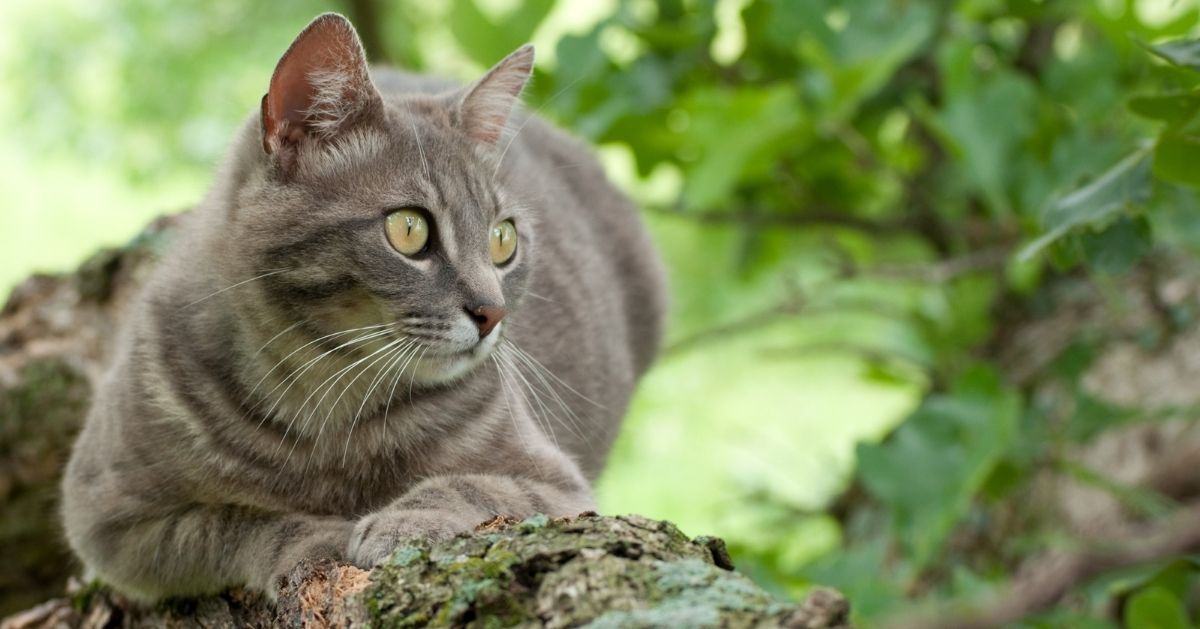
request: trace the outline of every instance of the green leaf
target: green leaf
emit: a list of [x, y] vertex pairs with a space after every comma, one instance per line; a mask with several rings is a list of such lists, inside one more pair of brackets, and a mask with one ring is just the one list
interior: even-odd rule
[[508, 54], [529, 41], [534, 32], [553, 6], [554, 0], [528, 0], [503, 18], [500, 24], [495, 23], [479, 9], [473, 0], [454, 0], [449, 17], [451, 30], [462, 49], [476, 62], [485, 67], [490, 67]]
[[860, 444], [857, 450], [859, 475], [865, 489], [892, 510], [894, 531], [918, 570], [935, 558], [957, 523], [965, 516], [973, 500], [983, 488], [1014, 441], [1020, 405], [1018, 396], [1002, 384], [998, 375], [990, 368], [976, 367], [966, 372], [949, 394], [931, 396], [884, 444]]
[[889, 552], [887, 540], [882, 536], [820, 558], [804, 570], [805, 576], [814, 582], [836, 588], [854, 602], [855, 626], [867, 626], [859, 623], [862, 618], [871, 618], [903, 606], [905, 595], [902, 588], [903, 576], [894, 573], [903, 571], [904, 565], [897, 571], [897, 562], [888, 558]]
[[1100, 225], [1112, 220], [1118, 214], [1146, 201], [1151, 193], [1150, 178], [1151, 151], [1148, 147], [1136, 151], [1114, 166], [1097, 179], [1062, 198], [1047, 211], [1043, 221], [1044, 233], [1024, 248], [1018, 255], [1018, 261], [1027, 261], [1048, 246], [1072, 231], [1081, 227]]
[[[937, 28], [937, 14], [931, 5], [920, 3], [897, 3], [872, 0], [851, 0], [820, 7], [818, 2], [785, 0], [776, 5], [775, 14], [781, 17], [767, 32], [779, 33], [784, 24], [800, 30], [782, 35], [796, 42], [803, 59], [819, 72], [820, 76], [812, 75], [809, 79], [822, 83], [821, 89], [815, 90], [824, 103], [817, 109], [823, 120], [838, 123], [852, 115], [863, 101], [871, 97], [895, 76], [897, 70], [925, 46]], [[835, 6], [845, 12], [847, 24], [840, 32], [834, 32], [825, 22], [824, 16]]]
[[1036, 93], [1032, 83], [1026, 78], [1011, 72], [1004, 72], [987, 81], [980, 88], [955, 94], [937, 116], [937, 124], [952, 141], [952, 148], [962, 156], [966, 176], [982, 189], [993, 211], [1001, 214], [1009, 212], [1011, 204], [1006, 189], [1012, 178], [1017, 161], [1015, 157], [1020, 145], [1034, 129], [1031, 121], [1035, 120]]
[[1145, 589], [1133, 595], [1126, 604], [1124, 618], [1125, 626], [1131, 629], [1193, 629], [1183, 604], [1180, 599], [1164, 587], [1153, 586]]
[[1128, 107], [1133, 113], [1146, 118], [1165, 122], [1170, 126], [1174, 127], [1181, 126], [1194, 119], [1200, 111], [1200, 91], [1185, 91], [1160, 94], [1136, 96], [1129, 100]]
[[776, 163], [773, 158], [776, 152], [793, 144], [797, 127], [801, 122], [801, 106], [794, 88], [780, 85], [769, 89], [746, 88], [734, 90], [708, 88], [695, 91], [683, 103], [691, 118], [684, 146], [700, 157], [687, 167], [683, 198], [689, 207], [703, 208], [726, 203], [735, 187], [753, 176], [769, 171]]
[[1156, 45], [1143, 45], [1154, 54], [1174, 65], [1200, 71], [1200, 40], [1194, 39], [1180, 39]]
[[1153, 170], [1154, 175], [1163, 180], [1200, 188], [1200, 135], [1178, 132], [1176, 133], [1163, 133], [1156, 144], [1154, 155]]
[[1143, 217], [1122, 217], [1100, 232], [1085, 232], [1079, 237], [1085, 260], [1094, 269], [1110, 275], [1117, 275], [1128, 270], [1151, 249], [1153, 242], [1150, 223]]

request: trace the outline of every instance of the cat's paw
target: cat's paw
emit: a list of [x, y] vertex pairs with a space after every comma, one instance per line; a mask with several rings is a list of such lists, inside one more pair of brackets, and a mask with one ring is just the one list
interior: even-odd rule
[[458, 533], [469, 530], [470, 526], [458, 522], [449, 514], [435, 510], [410, 510], [396, 509], [377, 512], [366, 516], [358, 521], [351, 536], [347, 552], [348, 559], [358, 567], [369, 569], [388, 557], [396, 547], [407, 541], [425, 540], [436, 541], [448, 539]]

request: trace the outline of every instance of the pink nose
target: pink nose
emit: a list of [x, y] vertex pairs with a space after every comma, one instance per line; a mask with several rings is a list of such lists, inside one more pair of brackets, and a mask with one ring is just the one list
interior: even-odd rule
[[479, 336], [481, 339], [487, 336], [500, 322], [506, 314], [506, 310], [502, 307], [491, 305], [482, 305], [473, 307], [468, 306], [466, 310], [479, 329]]

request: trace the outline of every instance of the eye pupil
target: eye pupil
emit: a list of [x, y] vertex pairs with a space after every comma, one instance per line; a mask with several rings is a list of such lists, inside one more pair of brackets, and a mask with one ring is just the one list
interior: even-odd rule
[[489, 246], [491, 257], [494, 264], [501, 265], [507, 262], [514, 256], [517, 244], [516, 239], [516, 228], [511, 220], [506, 220], [492, 228]]
[[429, 239], [429, 223], [423, 212], [417, 209], [402, 209], [388, 215], [386, 222], [386, 235], [391, 245], [402, 254], [410, 256], [419, 253], [425, 249]]

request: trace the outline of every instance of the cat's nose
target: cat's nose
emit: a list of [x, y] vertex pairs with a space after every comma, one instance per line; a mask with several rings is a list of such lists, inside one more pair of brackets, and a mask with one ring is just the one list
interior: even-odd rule
[[465, 308], [468, 314], [478, 327], [479, 331], [479, 336], [481, 339], [487, 336], [506, 315], [506, 311], [503, 307], [492, 305], [479, 305], [477, 306], [468, 306]]

